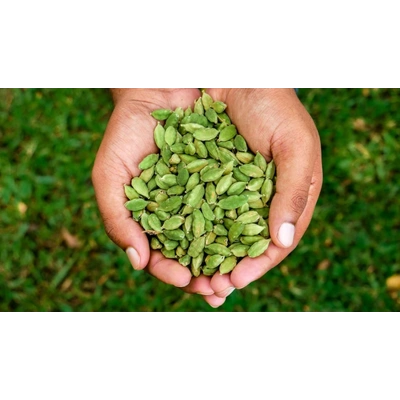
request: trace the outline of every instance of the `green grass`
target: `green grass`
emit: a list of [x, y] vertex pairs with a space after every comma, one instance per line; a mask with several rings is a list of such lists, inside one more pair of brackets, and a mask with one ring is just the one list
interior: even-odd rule
[[[105, 235], [96, 204], [90, 176], [93, 162], [112, 108], [109, 91], [98, 89], [0, 89], [0, 311], [292, 311], [400, 311], [400, 292], [387, 292], [385, 280], [391, 275], [400, 273], [399, 241], [400, 237], [400, 188], [398, 180], [400, 169], [400, 89], [300, 89], [299, 96], [315, 120], [320, 133], [323, 148], [324, 186], [310, 227], [297, 249], [280, 265], [242, 291], [235, 291], [220, 309], [212, 310], [200, 297], [187, 295], [178, 289], [163, 284], [145, 273], [133, 271], [123, 251], [116, 247]], [[65, 242], [66, 231], [80, 242]]]

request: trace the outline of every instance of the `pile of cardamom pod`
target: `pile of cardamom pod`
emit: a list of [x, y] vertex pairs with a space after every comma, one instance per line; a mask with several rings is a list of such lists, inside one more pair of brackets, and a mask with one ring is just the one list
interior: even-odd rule
[[268, 225], [269, 206], [275, 190], [276, 170], [273, 160], [268, 163], [259, 152], [255, 154], [250, 151], [244, 138], [237, 131], [226, 112], [226, 104], [212, 99], [204, 90], [202, 96], [194, 102], [194, 108], [168, 110], [163, 108], [150, 113], [158, 122], [154, 132], [154, 141], [161, 152], [146, 156], [139, 165], [141, 175], [133, 178], [130, 186], [123, 186], [128, 200], [125, 204], [135, 220], [140, 223], [148, 237], [152, 249], [161, 251], [166, 258], [175, 259], [182, 265], [190, 268], [192, 275], [197, 277], [201, 274], [212, 276], [217, 272], [224, 274], [231, 272], [243, 257], [256, 258], [265, 252], [271, 242]]

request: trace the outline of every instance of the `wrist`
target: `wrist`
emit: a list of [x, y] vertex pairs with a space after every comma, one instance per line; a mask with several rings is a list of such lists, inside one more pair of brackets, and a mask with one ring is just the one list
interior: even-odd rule
[[110, 89], [115, 106], [116, 105], [121, 102], [132, 101], [141, 101], [158, 103], [159, 102], [168, 102], [181, 96], [178, 94], [183, 91], [187, 91], [191, 89], [150, 89], [130, 88], [126, 88], [120, 89], [115, 88]]
[[257, 100], [275, 99], [282, 98], [282, 99], [286, 98], [287, 99], [292, 96], [297, 97], [294, 89], [282, 88], [222, 88], [220, 89], [207, 89], [207, 93], [209, 91], [213, 98], [223, 102], [227, 104], [232, 108], [233, 104], [243, 104], [243, 102], [249, 101], [253, 102]]
[[143, 89], [123, 88], [111, 88], [110, 90], [115, 105], [117, 105], [120, 101], [135, 97], [137, 93], [136, 92]]

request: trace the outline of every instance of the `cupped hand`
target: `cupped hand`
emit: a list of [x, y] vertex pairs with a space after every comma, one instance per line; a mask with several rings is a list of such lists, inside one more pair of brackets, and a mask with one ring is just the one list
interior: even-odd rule
[[202, 294], [209, 304], [215, 307], [223, 304], [224, 298], [215, 296], [210, 284], [210, 278], [205, 277], [193, 278], [189, 269], [181, 265], [176, 261], [164, 258], [161, 252], [151, 250], [145, 233], [140, 225], [133, 220], [131, 213], [123, 206], [127, 200], [124, 191], [124, 184], [130, 184], [132, 177], [138, 176], [140, 172], [138, 165], [146, 155], [159, 151], [154, 142], [153, 133], [156, 123], [149, 114], [156, 109], [163, 108], [174, 109], [178, 107], [186, 108], [193, 105], [194, 101], [201, 95], [197, 89], [114, 89], [112, 93], [115, 101], [115, 108], [109, 121], [107, 128], [96, 157], [92, 173], [92, 179], [98, 205], [105, 227], [106, 232], [113, 242], [126, 252], [134, 269], [139, 270], [145, 270], [163, 282], [182, 288], [185, 292]]
[[269, 161], [273, 158], [277, 168], [276, 194], [272, 200], [269, 217], [269, 225], [272, 242], [264, 254], [254, 259], [246, 257], [237, 266], [230, 275], [214, 275], [211, 281], [211, 286], [217, 296], [224, 298], [235, 288], [240, 289], [261, 277], [278, 264], [293, 251], [308, 228], [322, 187], [323, 176], [322, 169], [320, 138], [313, 120], [299, 100], [293, 89], [210, 89], [206, 91], [215, 99], [223, 101], [228, 105], [227, 112], [240, 133], [244, 136], [253, 153], [259, 151]]

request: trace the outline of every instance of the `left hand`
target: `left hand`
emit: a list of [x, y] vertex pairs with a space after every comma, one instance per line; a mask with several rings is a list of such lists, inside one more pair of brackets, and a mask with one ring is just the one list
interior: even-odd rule
[[321, 150], [319, 135], [313, 120], [299, 100], [293, 89], [210, 89], [206, 91], [216, 100], [224, 101], [228, 106], [227, 112], [241, 135], [244, 136], [249, 146], [254, 153], [258, 151], [269, 161], [274, 158], [277, 169], [276, 193], [272, 201], [269, 218], [269, 225], [272, 242], [265, 253], [256, 259], [245, 257], [229, 275], [214, 275], [211, 281], [211, 286], [217, 296], [224, 297], [235, 288], [241, 289], [258, 279], [271, 269], [277, 265], [295, 249], [310, 223], [321, 190], [323, 177], [322, 171]]

